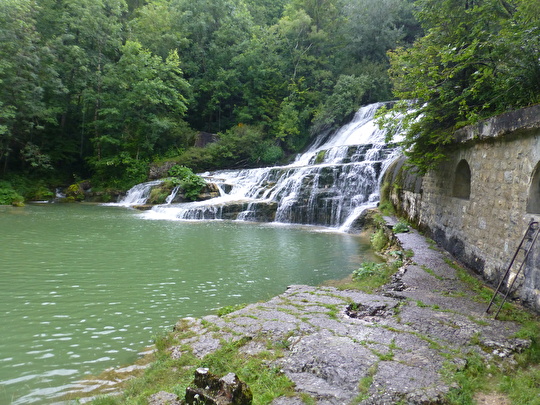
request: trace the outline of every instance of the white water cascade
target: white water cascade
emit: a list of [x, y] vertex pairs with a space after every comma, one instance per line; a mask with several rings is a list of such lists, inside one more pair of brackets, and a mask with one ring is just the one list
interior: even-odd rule
[[[177, 220], [202, 220], [221, 219], [321, 225], [347, 231], [358, 217], [367, 209], [375, 206], [379, 198], [379, 181], [386, 168], [400, 152], [385, 143], [385, 132], [374, 123], [374, 113], [383, 104], [373, 104], [360, 109], [349, 123], [333, 133], [320, 135], [306, 152], [298, 156], [294, 162], [288, 165], [254, 169], [220, 171], [201, 174], [207, 181], [215, 183], [220, 191], [220, 196], [206, 201], [176, 204], [172, 202], [174, 196], [169, 196], [166, 204], [158, 205], [143, 213], [146, 218]], [[118, 205], [131, 206], [145, 203], [151, 189], [158, 181], [145, 183], [134, 187]]]

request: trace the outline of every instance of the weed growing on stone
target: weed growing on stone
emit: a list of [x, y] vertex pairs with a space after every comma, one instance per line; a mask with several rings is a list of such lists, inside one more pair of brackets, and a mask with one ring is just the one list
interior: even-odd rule
[[303, 404], [308, 405], [316, 405], [317, 401], [311, 396], [310, 395], [305, 393], [301, 393], [300, 396], [301, 399]]
[[375, 233], [371, 235], [370, 241], [373, 249], [377, 252], [379, 252], [383, 250], [388, 245], [389, 241], [388, 237], [382, 229], [378, 229]]
[[366, 375], [361, 379], [360, 379], [358, 387], [359, 391], [359, 395], [350, 403], [352, 404], [358, 404], [360, 403], [369, 397], [369, 390], [373, 382], [373, 378], [377, 372], [378, 368], [378, 362], [369, 368]]
[[217, 314], [220, 318], [231, 313], [239, 310], [244, 308], [248, 305], [246, 304], [235, 304], [237, 305], [226, 306], [219, 309], [218, 309]]
[[235, 342], [223, 342], [221, 348], [205, 357], [201, 362], [200, 367], [206, 367], [212, 370], [213, 374], [224, 375], [230, 372], [234, 372], [240, 379], [248, 384], [253, 393], [254, 400], [253, 404], [263, 404], [270, 403], [272, 399], [285, 395], [291, 395], [293, 392], [293, 383], [276, 367], [267, 367], [266, 362], [269, 358], [269, 354], [264, 352], [254, 356], [248, 356], [242, 353], [239, 349], [250, 340], [246, 338]]
[[382, 286], [390, 282], [391, 276], [396, 273], [402, 264], [402, 260], [395, 260], [397, 261], [384, 263], [364, 262], [358, 269], [353, 272], [352, 277], [353, 282], [337, 287], [341, 289], [347, 289], [354, 288], [368, 293], [372, 293]]
[[444, 280], [444, 278], [442, 276], [438, 275], [430, 268], [424, 265], [422, 265], [421, 268], [427, 273], [433, 276], [434, 277], [439, 280]]
[[187, 347], [179, 359], [174, 359], [170, 356], [168, 344], [176, 341], [175, 332], [170, 332], [170, 336], [160, 335], [156, 342], [157, 351], [154, 360], [141, 377], [131, 379], [127, 383], [121, 396], [101, 396], [92, 401], [92, 405], [132, 405], [146, 403], [148, 397], [154, 393], [161, 391], [171, 392], [183, 398], [185, 394], [185, 389], [193, 380], [194, 371], [200, 367], [209, 367], [216, 375], [223, 375], [232, 372], [249, 385], [254, 395], [253, 404], [268, 404], [276, 397], [294, 394], [293, 383], [277, 368], [267, 366], [269, 360], [274, 360], [282, 355], [281, 349], [274, 347], [270, 350], [261, 352], [254, 356], [249, 356], [242, 353], [241, 348], [251, 339], [243, 338], [236, 341], [222, 341], [221, 346], [218, 350], [206, 356], [202, 360], [195, 357]]
[[407, 221], [403, 220], [399, 220], [397, 224], [394, 225], [392, 229], [394, 233], [402, 233], [409, 232], [410, 230], [410, 225]]

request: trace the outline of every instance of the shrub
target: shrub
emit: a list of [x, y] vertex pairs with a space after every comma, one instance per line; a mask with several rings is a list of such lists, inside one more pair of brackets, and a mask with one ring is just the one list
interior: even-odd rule
[[348, 287], [358, 289], [367, 293], [373, 293], [379, 289], [382, 286], [390, 282], [392, 274], [393, 276], [404, 263], [400, 260], [382, 263], [366, 262], [361, 264], [360, 268], [353, 272], [352, 277], [354, 283]]
[[0, 205], [10, 205], [21, 206], [25, 199], [12, 188], [11, 184], [5, 181], [0, 181]]
[[402, 220], [401, 219], [398, 223], [393, 226], [393, 232], [396, 233], [402, 233], [409, 232], [409, 225], [406, 221]]
[[360, 281], [365, 279], [371, 277], [379, 272], [383, 269], [385, 265], [384, 263], [365, 262], [361, 264], [361, 267], [353, 272], [352, 276], [355, 281]]
[[266, 135], [262, 127], [249, 125], [237, 125], [220, 134], [218, 142], [210, 143], [205, 148], [193, 147], [188, 149], [175, 159], [178, 165], [182, 165], [190, 168], [196, 172], [219, 169], [228, 168], [255, 167], [263, 165], [271, 165], [279, 162], [283, 159], [285, 154], [282, 148], [272, 139], [265, 139]]
[[239, 310], [247, 306], [247, 304], [235, 304], [237, 305], [232, 305], [223, 307], [219, 309], [218, 308], [217, 315], [220, 317], [222, 317], [226, 315]]
[[99, 160], [95, 158], [89, 159], [89, 162], [94, 169], [95, 173], [95, 177], [92, 183], [104, 187], [108, 187], [126, 190], [137, 184], [145, 181], [148, 175], [149, 165], [147, 161], [133, 158], [126, 152], [121, 153], [112, 157]]
[[206, 185], [206, 181], [202, 177], [195, 174], [187, 167], [179, 165], [175, 165], [169, 170], [168, 174], [176, 180], [174, 180], [182, 189], [186, 198], [192, 200], [192, 201], [196, 200], [202, 189]]
[[389, 241], [388, 237], [386, 235], [382, 229], [379, 229], [372, 235], [370, 239], [371, 243], [372, 246], [375, 251], [382, 251], [387, 245]]

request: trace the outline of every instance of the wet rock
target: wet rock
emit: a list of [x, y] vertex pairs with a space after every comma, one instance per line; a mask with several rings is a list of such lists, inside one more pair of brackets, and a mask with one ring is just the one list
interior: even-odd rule
[[139, 205], [134, 205], [132, 208], [142, 211], [152, 210], [153, 206], [152, 204], [141, 204]]

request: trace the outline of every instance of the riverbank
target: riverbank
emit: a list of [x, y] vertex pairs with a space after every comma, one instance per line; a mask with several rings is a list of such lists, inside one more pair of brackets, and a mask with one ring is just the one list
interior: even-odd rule
[[[372, 294], [329, 287], [291, 286], [282, 294], [264, 303], [252, 304], [226, 315], [181, 319], [176, 326], [174, 333], [157, 342], [159, 361], [167, 367], [150, 367], [144, 380], [163, 379], [149, 388], [140, 380], [130, 386], [124, 399], [116, 403], [131, 403], [131, 398], [146, 396], [152, 404], [173, 404], [177, 397], [181, 399], [195, 367], [207, 367], [215, 374], [235, 372], [253, 388], [255, 403], [272, 403], [276, 405], [321, 404], [407, 404], [488, 403], [489, 396], [472, 398], [473, 393], [482, 386], [468, 387], [471, 374], [516, 373], [524, 362], [523, 353], [529, 353], [534, 345], [520, 323], [508, 320], [507, 308], [497, 320], [484, 312], [489, 291], [452, 263], [451, 259], [414, 230], [394, 235], [402, 253], [408, 251], [412, 259], [402, 266], [391, 282]], [[174, 402], [165, 402], [155, 395], [155, 391], [168, 391]], [[396, 223], [394, 218], [385, 218], [389, 228]], [[510, 404], [503, 396], [497, 404]], [[267, 387], [257, 387], [262, 379]], [[269, 380], [278, 385], [269, 387]]]

